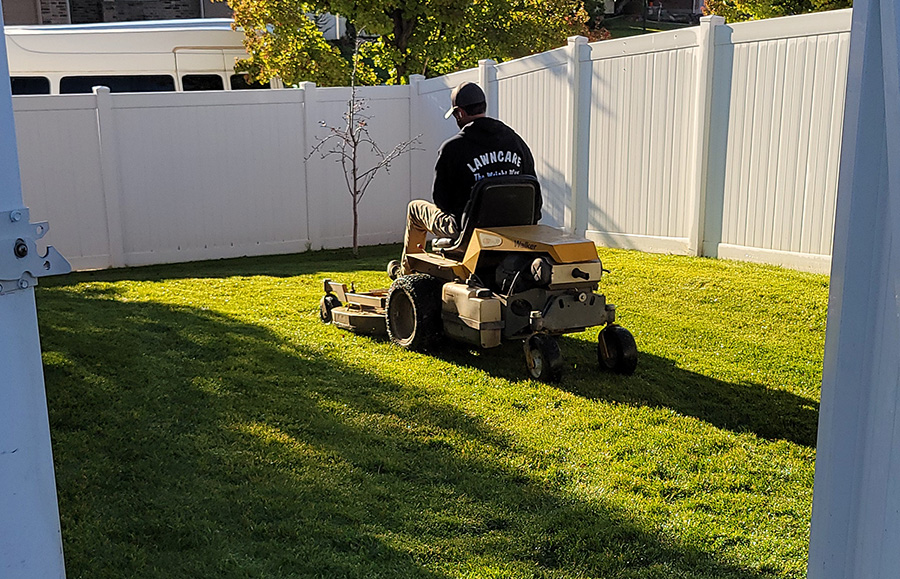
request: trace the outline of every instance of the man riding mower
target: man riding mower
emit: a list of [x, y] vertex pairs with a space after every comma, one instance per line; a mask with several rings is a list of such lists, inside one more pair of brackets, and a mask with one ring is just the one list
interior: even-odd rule
[[503, 340], [521, 340], [524, 345], [526, 365], [530, 377], [545, 381], [559, 381], [563, 366], [557, 337], [605, 324], [598, 337], [597, 356], [601, 368], [624, 374], [633, 374], [637, 364], [637, 350], [632, 333], [615, 323], [615, 308], [597, 291], [603, 271], [594, 243], [556, 228], [536, 224], [540, 214], [540, 187], [535, 177], [520, 175], [484, 178], [474, 185], [457, 239], [434, 239], [431, 251], [407, 254], [407, 275], [400, 275], [398, 262], [392, 262], [387, 269], [394, 280], [389, 289], [363, 293], [348, 292], [345, 285], [325, 280], [325, 293], [320, 305], [320, 319], [346, 329], [364, 333], [386, 332], [392, 342], [407, 349], [419, 351], [437, 347], [443, 336], [484, 348], [499, 346]]

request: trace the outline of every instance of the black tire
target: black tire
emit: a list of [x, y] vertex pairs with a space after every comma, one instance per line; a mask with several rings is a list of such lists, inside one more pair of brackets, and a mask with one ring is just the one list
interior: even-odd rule
[[610, 324], [599, 333], [597, 351], [600, 368], [624, 375], [632, 375], [636, 369], [638, 358], [638, 352], [633, 335], [627, 329], [615, 324]]
[[336, 296], [332, 294], [325, 294], [320, 301], [320, 307], [319, 312], [321, 321], [324, 323], [330, 323], [333, 321], [332, 310], [337, 307], [340, 307], [342, 304]]
[[539, 334], [530, 337], [525, 342], [526, 369], [532, 378], [545, 382], [558, 382], [562, 376], [562, 357], [557, 339], [553, 336]]
[[430, 347], [442, 333], [441, 310], [441, 282], [432, 276], [424, 274], [413, 274], [400, 277], [393, 282], [388, 293], [386, 304], [386, 325], [389, 338], [393, 343], [410, 350], [421, 351]]

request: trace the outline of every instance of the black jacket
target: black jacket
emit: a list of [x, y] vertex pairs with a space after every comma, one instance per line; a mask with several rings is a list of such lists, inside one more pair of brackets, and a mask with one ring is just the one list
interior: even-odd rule
[[508, 126], [496, 119], [481, 117], [463, 127], [458, 134], [445, 141], [440, 147], [435, 168], [435, 179], [433, 189], [433, 199], [439, 210], [455, 215], [458, 224], [475, 182], [486, 177], [504, 175], [535, 175], [533, 155], [526, 143]]

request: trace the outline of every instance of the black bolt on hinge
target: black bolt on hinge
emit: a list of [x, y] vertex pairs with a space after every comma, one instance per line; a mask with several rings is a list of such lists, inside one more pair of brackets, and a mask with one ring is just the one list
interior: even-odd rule
[[25, 258], [28, 254], [28, 246], [22, 238], [18, 238], [15, 243], [14, 252], [15, 256], [19, 259]]

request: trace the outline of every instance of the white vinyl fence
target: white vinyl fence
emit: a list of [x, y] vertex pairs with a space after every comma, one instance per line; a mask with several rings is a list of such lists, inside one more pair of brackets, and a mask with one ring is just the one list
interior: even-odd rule
[[[488, 96], [489, 113], [512, 125], [532, 147], [544, 193], [544, 222], [579, 231], [602, 245], [759, 261], [824, 272], [829, 268], [849, 44], [850, 10], [726, 26], [718, 17], [705, 18], [699, 27], [592, 44], [577, 36], [565, 47], [503, 64], [483, 60], [478, 68], [434, 79], [414, 76], [408, 86], [363, 88], [371, 134], [384, 149], [421, 134], [419, 148], [402, 157], [377, 178], [361, 203], [361, 244], [400, 242], [407, 202], [412, 198], [430, 198], [433, 164], [439, 144], [458, 129], [444, 117], [452, 87], [464, 80], [479, 82]], [[319, 121], [338, 126], [351, 92], [345, 88], [317, 88], [309, 83], [292, 90], [191, 93], [110, 94], [103, 88], [93, 95], [25, 96], [14, 98], [25, 202], [35, 220], [51, 221], [46, 243], [54, 245], [79, 269], [138, 265], [349, 246], [351, 241], [351, 206], [342, 171], [334, 159], [306, 158], [316, 140], [328, 134]]]
[[[88, 269], [303, 251], [310, 248], [349, 246], [351, 242], [351, 202], [338, 164], [317, 154], [304, 161], [313, 145], [328, 133], [319, 121], [339, 125], [351, 90], [306, 88], [299, 90], [184, 93], [112, 94], [102, 88], [93, 95], [22, 97], [14, 98], [24, 197], [34, 218], [53, 223], [45, 241], [57, 247], [77, 269]], [[410, 198], [410, 158], [401, 158], [371, 186], [362, 203], [362, 244], [396, 242], [405, 220], [401, 210]], [[359, 90], [367, 98], [370, 131], [387, 148], [409, 138], [409, 92], [406, 88], [380, 87]]]
[[715, 76], [710, 143], [709, 193], [704, 253], [727, 258], [745, 258], [829, 272], [840, 158], [843, 115], [847, 85], [851, 10], [837, 12], [718, 28], [715, 33]]

